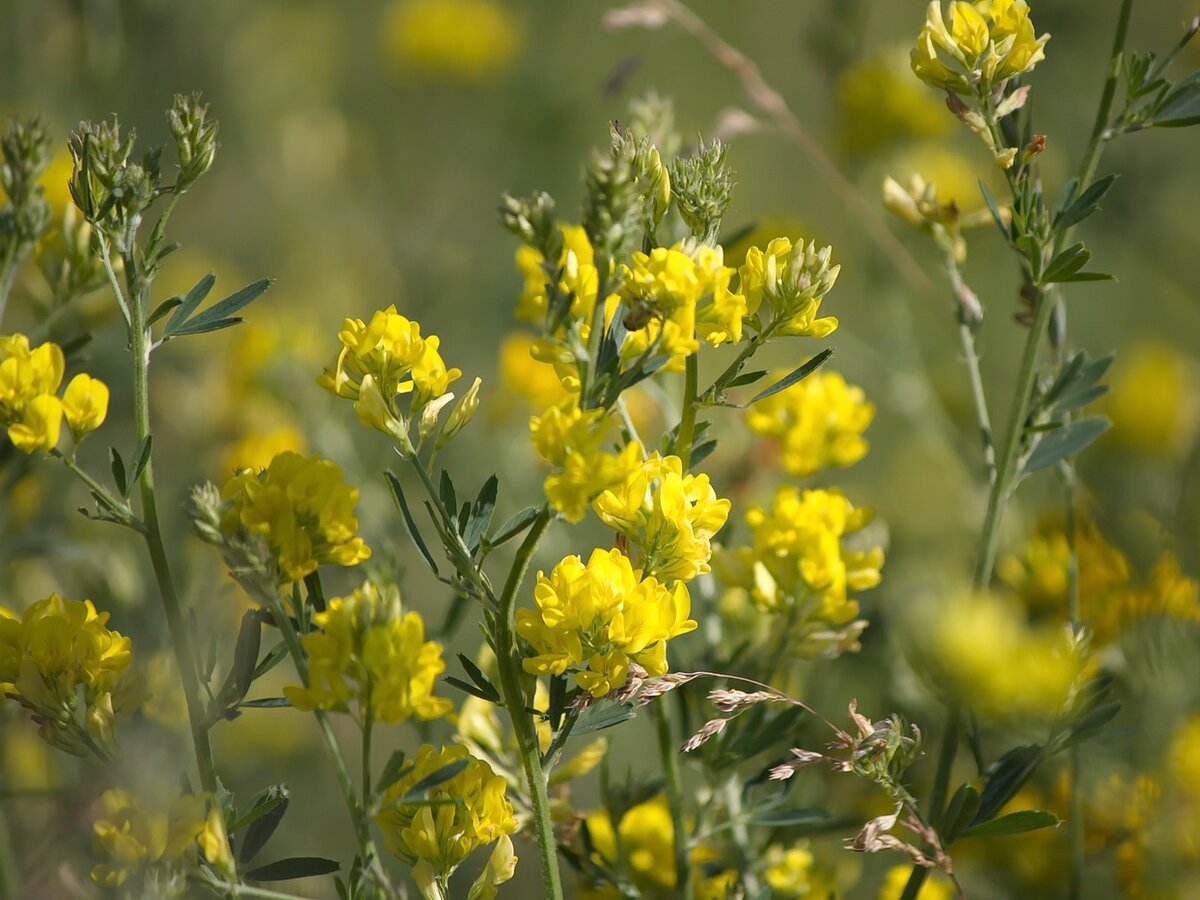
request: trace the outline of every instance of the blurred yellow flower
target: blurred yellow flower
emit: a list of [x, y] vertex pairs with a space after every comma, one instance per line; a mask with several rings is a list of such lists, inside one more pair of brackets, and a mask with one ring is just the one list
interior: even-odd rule
[[678, 581], [671, 590], [652, 577], [644, 577], [620, 551], [595, 549], [585, 565], [578, 555], [565, 558], [547, 575], [540, 571], [534, 593], [536, 608], [517, 610], [516, 631], [536, 653], [523, 661], [524, 670], [534, 675], [561, 675], [571, 670], [578, 685], [598, 698], [622, 686], [633, 661], [655, 676], [667, 673], [666, 642], [695, 629], [697, 623], [689, 618], [690, 599], [686, 586]]
[[1194, 713], [1176, 727], [1170, 741], [1167, 752], [1168, 771], [1174, 785], [1180, 789], [1191, 799], [1200, 801], [1200, 714]]
[[[899, 865], [889, 869], [881, 886], [877, 900], [900, 900], [912, 870], [911, 866]], [[926, 880], [917, 894], [917, 900], [952, 900], [957, 894], [952, 884], [935, 874]]]
[[99, 799], [97, 817], [93, 824], [93, 840], [97, 854], [106, 860], [92, 868], [91, 879], [99, 885], [113, 887], [122, 885], [133, 875], [146, 874], [148, 885], [155, 883], [150, 874], [167, 880], [196, 864], [202, 840], [206, 858], [218, 866], [229, 861], [229, 845], [205, 839], [210, 828], [204, 795], [183, 794], [164, 809], [147, 806], [123, 790], [107, 790]]
[[432, 75], [444, 75], [471, 81], [482, 81], [508, 69], [522, 47], [523, 39], [520, 26], [514, 14], [504, 5], [493, 0], [395, 0], [386, 12], [383, 24], [383, 42], [388, 56], [398, 65]]
[[288, 686], [283, 693], [294, 707], [303, 710], [319, 709], [350, 712], [362, 723], [369, 712], [377, 721], [396, 722], [415, 717], [426, 721], [447, 715], [453, 708], [450, 700], [432, 696], [437, 677], [445, 670], [440, 643], [425, 640], [424, 620], [415, 610], [401, 615], [399, 591], [393, 587], [382, 590], [369, 580], [347, 597], [329, 599], [327, 609], [312, 618], [317, 629], [301, 638], [309, 661], [309, 687]]
[[533, 337], [525, 332], [515, 332], [506, 337], [500, 348], [499, 365], [502, 384], [512, 393], [525, 399], [536, 409], [545, 409], [562, 401], [568, 395], [552, 365], [534, 359], [531, 353], [534, 343]]
[[1001, 718], [1026, 716], [1049, 717], [1061, 711], [1084, 662], [1072, 648], [1068, 632], [1058, 627], [1037, 628], [1029, 626], [1019, 606], [992, 595], [963, 593], [931, 604], [916, 624], [914, 637], [921, 662], [927, 666], [938, 686], [958, 696], [981, 714]]
[[222, 456], [221, 472], [235, 472], [243, 469], [260, 470], [267, 468], [274, 457], [286, 451], [304, 453], [306, 442], [303, 434], [295, 425], [283, 424], [268, 430], [254, 430], [247, 433], [227, 448]]
[[[820, 371], [783, 390], [752, 405], [745, 415], [746, 424], [755, 433], [777, 439], [781, 442], [783, 465], [795, 477], [808, 477], [827, 467], [852, 465], [866, 454], [869, 445], [861, 436], [874, 418], [874, 406], [867, 401], [861, 388], [848, 385], [839, 373]], [[784, 377], [788, 372], [781, 370], [775, 373], [773, 381]]]
[[1149, 454], [1171, 457], [1184, 453], [1195, 435], [1200, 406], [1196, 402], [1198, 380], [1194, 366], [1171, 345], [1144, 341], [1118, 357], [1104, 409], [1112, 420], [1111, 440], [1134, 450]]
[[226, 505], [220, 528], [229, 536], [262, 535], [274, 553], [281, 583], [300, 580], [326, 562], [350, 567], [370, 557], [370, 549], [357, 534], [358, 522], [354, 513], [359, 491], [344, 482], [340, 468], [333, 462], [317, 456], [306, 457], [288, 450], [275, 456], [266, 468], [260, 472], [244, 470], [229, 480], [221, 490], [221, 497]]
[[768, 850], [766, 859], [767, 867], [764, 873], [764, 879], [776, 898], [800, 898], [810, 896], [811, 878], [814, 861], [814, 856], [804, 843], [786, 849], [778, 845], [772, 845]]
[[935, 137], [944, 134], [950, 128], [950, 120], [943, 105], [913, 81], [903, 52], [895, 53], [888, 51], [859, 61], [840, 76], [836, 90], [840, 118], [840, 144], [849, 153], [869, 153], [898, 140]]

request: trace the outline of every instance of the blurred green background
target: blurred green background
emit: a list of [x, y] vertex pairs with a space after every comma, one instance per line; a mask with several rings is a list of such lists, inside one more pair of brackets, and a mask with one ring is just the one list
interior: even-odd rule
[[[679, 29], [603, 31], [604, 3], [437, 0], [336, 4], [314, 0], [211, 0], [193, 5], [154, 0], [0, 0], [0, 116], [41, 113], [62, 147], [76, 122], [116, 114], [146, 145], [168, 141], [163, 112], [176, 92], [202, 91], [222, 126], [217, 164], [177, 212], [171, 227], [181, 246], [160, 282], [162, 297], [187, 288], [211, 268], [229, 291], [263, 274], [278, 280], [242, 327], [155, 356], [156, 447], [176, 554], [199, 625], [228, 641], [246, 601], [219, 574], [215, 557], [186, 534], [181, 509], [189, 486], [292, 445], [331, 456], [362, 489], [361, 526], [383, 572], [405, 572], [405, 599], [437, 629], [448, 599], [417, 565], [377, 472], [390, 461], [387, 447], [314, 383], [333, 358], [340, 321], [391, 304], [441, 337], [446, 362], [485, 380], [481, 419], [446, 459], [462, 484], [476, 484], [496, 469], [505, 474], [500, 515], [535, 498], [540, 475], [526, 442], [524, 401], [502, 385], [497, 357], [520, 287], [512, 240], [496, 224], [500, 194], [548, 190], [567, 214], [579, 205], [581, 163], [635, 98], [652, 89], [673, 101], [684, 140], [729, 123], [728, 110], [750, 108], [738, 80]], [[877, 716], [899, 707], [934, 728], [941, 714], [898, 661], [888, 619], [915, 599], [966, 579], [983, 514], [979, 456], [950, 300], [932, 244], [886, 215], [878, 199], [882, 177], [922, 173], [966, 209], [980, 206], [974, 178], [1000, 181], [984, 150], [907, 71], [905, 53], [925, 14], [920, 0], [765, 0], [755, 3], [697, 0], [693, 9], [756, 62], [827, 156], [928, 274], [926, 283], [904, 278], [838, 188], [798, 144], [768, 125], [731, 136], [729, 157], [739, 182], [726, 227], [756, 226], [755, 236], [801, 235], [832, 244], [843, 273], [825, 308], [841, 320], [833, 365], [877, 404], [868, 458], [835, 480], [859, 504], [874, 506], [889, 549], [882, 587], [863, 598], [870, 627], [861, 654], [797, 674], [811, 703], [835, 711], [856, 694]], [[1110, 145], [1100, 170], [1122, 176], [1082, 236], [1113, 281], [1070, 291], [1069, 342], [1099, 355], [1116, 349], [1112, 433], [1082, 460], [1081, 473], [1093, 519], [1142, 571], [1168, 545], [1193, 577], [1200, 568], [1200, 466], [1195, 438], [1200, 406], [1200, 129], [1132, 134]], [[17, 608], [53, 590], [94, 599], [136, 643], [154, 646], [161, 628], [141, 548], [131, 538], [66, 514], [86, 499], [45, 463], [22, 480], [0, 527], [0, 601]], [[232, 789], [247, 794], [281, 778], [293, 785], [293, 807], [272, 851], [350, 853], [336, 793], [307, 717], [285, 710], [254, 710], [217, 732], [218, 759]], [[1033, 5], [1037, 28], [1054, 36], [1033, 78], [1036, 128], [1049, 136], [1041, 168], [1052, 195], [1073, 171], [1090, 129], [1118, 3], [1044, 0]], [[986, 306], [981, 359], [995, 423], [1003, 422], [1022, 342], [1016, 272], [994, 229], [971, 231], [965, 273]], [[1194, 690], [1147, 689], [1154, 702], [1094, 754], [1095, 772], [1159, 766], [1163, 735], [1200, 700]], [[64, 896], [58, 828], [86, 832], [36, 800], [6, 800], [13, 846], [39, 896]], [[94, 338], [87, 365], [113, 387], [112, 435], [128, 417], [127, 365], [110, 296], [100, 292], [81, 307]], [[69, 783], [72, 767], [46, 755], [11, 709], [3, 715], [4, 784]], [[713, 462], [714, 483], [739, 506], [766, 498], [770, 478], [743, 478], [762, 451], [731, 416], [728, 446]], [[1137, 6], [1129, 45], [1164, 49], [1174, 43], [1193, 0], [1147, 0]], [[1061, 513], [1060, 490], [1048, 475], [1025, 487], [1009, 519], [1007, 548], [1014, 551], [1038, 517]], [[130, 737], [138, 767], [171, 772], [188, 748], [162, 729]], [[32, 264], [22, 272], [3, 330], [28, 324], [44, 289]], [[636, 726], [616, 736], [613, 759], [637, 768], [650, 735]], [[1090, 869], [1096, 896], [1115, 896], [1111, 848], [1098, 849]], [[582, 533], [559, 530], [540, 562], [587, 549]], [[511, 896], [533, 895], [532, 844], [519, 843], [523, 864]], [[874, 896], [880, 863], [866, 859], [867, 873], [847, 896]], [[998, 897], [1018, 888], [1021, 873], [1006, 872], [987, 882]], [[47, 192], [62, 207], [68, 170], [57, 164]], [[103, 432], [83, 456], [103, 472]], [[475, 634], [465, 626], [450, 644], [473, 653]], [[1177, 65], [1176, 76], [1200, 64], [1195, 47]], [[770, 362], [793, 366], [785, 344]], [[66, 858], [87, 860], [82, 837]], [[1181, 652], [1197, 654], [1194, 626]]]

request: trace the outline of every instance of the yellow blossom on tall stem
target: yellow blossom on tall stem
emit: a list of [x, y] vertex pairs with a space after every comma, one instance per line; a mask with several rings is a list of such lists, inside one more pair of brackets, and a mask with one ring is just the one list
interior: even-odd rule
[[316, 630], [300, 638], [308, 657], [309, 687], [286, 687], [283, 692], [294, 707], [305, 710], [318, 709], [352, 712], [361, 723], [368, 714], [378, 721], [397, 722], [412, 718], [427, 720], [439, 718], [452, 711], [452, 702], [432, 695], [436, 679], [445, 670], [440, 643], [425, 640], [424, 621], [416, 611], [401, 614], [399, 593], [395, 589], [383, 590], [368, 581], [348, 596], [329, 600], [326, 610], [313, 616]]
[[259, 472], [244, 470], [229, 480], [220, 492], [226, 507], [220, 523], [222, 531], [229, 537], [262, 536], [273, 553], [281, 583], [300, 580], [325, 563], [352, 566], [370, 557], [370, 549], [357, 534], [358, 524], [355, 512], [359, 491], [344, 482], [340, 468], [331, 461], [317, 456], [305, 457], [289, 450], [275, 456], [266, 469]]
[[620, 551], [596, 549], [585, 564], [578, 555], [565, 558], [549, 574], [539, 573], [534, 593], [535, 608], [517, 610], [516, 631], [535, 651], [523, 661], [525, 671], [535, 675], [561, 675], [572, 671], [577, 685], [598, 698], [622, 686], [633, 661], [655, 676], [667, 673], [666, 644], [671, 639], [694, 630], [698, 624], [690, 618], [690, 595], [681, 581], [670, 590], [654, 577], [644, 577]]
[[783, 236], [769, 242], [765, 248], [752, 247], [747, 250], [745, 261], [739, 270], [739, 291], [745, 296], [747, 315], [753, 318], [760, 332], [775, 322], [779, 335], [824, 338], [834, 332], [839, 324], [835, 316], [818, 317], [822, 299], [833, 287], [840, 272], [840, 265], [832, 265], [832, 248], [828, 246], [817, 249], [814, 242], [793, 241]]

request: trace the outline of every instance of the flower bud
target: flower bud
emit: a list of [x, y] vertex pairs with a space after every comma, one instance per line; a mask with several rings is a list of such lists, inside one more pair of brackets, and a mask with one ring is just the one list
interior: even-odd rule
[[75, 376], [68, 385], [62, 399], [62, 410], [76, 444], [88, 433], [95, 430], [105, 421], [109, 399], [109, 390], [103, 382], [81, 373]]
[[212, 166], [218, 144], [217, 140], [218, 124], [215, 120], [208, 118], [208, 105], [200, 103], [200, 95], [176, 95], [172, 109], [167, 114], [169, 127], [177, 149], [180, 171], [180, 182], [185, 186], [194, 182]]

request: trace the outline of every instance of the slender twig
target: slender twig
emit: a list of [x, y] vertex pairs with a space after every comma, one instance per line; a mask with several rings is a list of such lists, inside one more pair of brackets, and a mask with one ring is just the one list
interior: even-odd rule
[[933, 295], [934, 286], [917, 261], [888, 228], [877, 206], [867, 201], [805, 127], [781, 94], [766, 82], [755, 62], [726, 41], [680, 0], [654, 0], [654, 5], [699, 42], [718, 63], [738, 77], [751, 104], [771, 120], [778, 129], [797, 144], [817, 169], [821, 180], [832, 187], [861, 222], [872, 240], [889, 259], [895, 268], [918, 293]]
[[[1081, 748], [1079, 743], [1073, 743], [1068, 753], [1069, 805], [1068, 837], [1070, 852], [1070, 865], [1068, 879], [1068, 900], [1081, 900], [1083, 871], [1086, 862], [1085, 829], [1082, 789], [1082, 771]], [[1078, 483], [1073, 463], [1068, 458], [1058, 466], [1064, 484], [1065, 532], [1069, 550], [1068, 575], [1068, 614], [1073, 634], [1078, 635], [1082, 625], [1080, 602], [1077, 495]]]
[[996, 463], [994, 441], [987, 400], [982, 381], [980, 361], [976, 340], [976, 333], [982, 320], [982, 310], [977, 296], [964, 279], [951, 247], [944, 246], [944, 263], [955, 297], [958, 336], [971, 392], [973, 405], [982, 445], [984, 467], [990, 485], [996, 475]]

